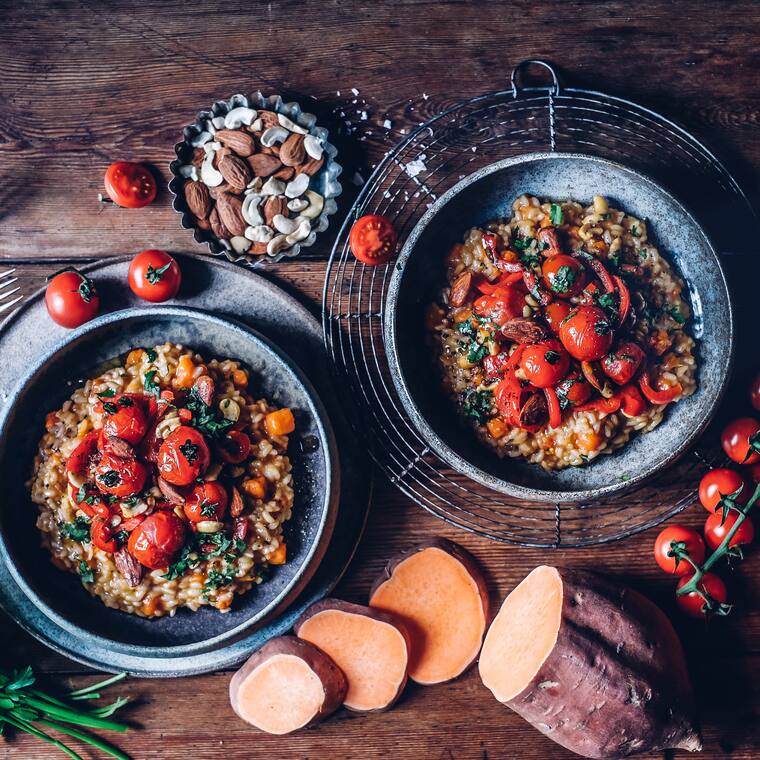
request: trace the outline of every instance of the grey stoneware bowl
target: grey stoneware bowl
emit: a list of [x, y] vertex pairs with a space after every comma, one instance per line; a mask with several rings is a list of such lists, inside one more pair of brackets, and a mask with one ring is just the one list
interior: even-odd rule
[[[686, 453], [710, 420], [726, 387], [732, 362], [734, 333], [731, 299], [718, 257], [702, 228], [680, 202], [649, 178], [619, 164], [583, 154], [534, 153], [499, 161], [468, 176], [440, 197], [428, 210], [410, 233], [392, 274], [384, 312], [384, 339], [392, 378], [405, 410], [423, 439], [453, 469], [494, 490], [519, 499], [557, 503], [592, 501], [639, 485]], [[688, 328], [697, 341], [697, 390], [692, 396], [668, 407], [664, 421], [652, 432], [636, 436], [617, 452], [597, 458], [586, 468], [571, 467], [554, 473], [517, 459], [501, 458], [484, 445], [462, 421], [450, 400], [443, 397], [432, 353], [425, 342], [424, 310], [445, 284], [445, 254], [467, 229], [510, 214], [512, 201], [523, 193], [543, 198], [589, 202], [596, 193], [607, 197], [611, 205], [647, 221], [652, 240], [687, 281], [693, 317]]]
[[[5, 485], [0, 511], [0, 557], [30, 602], [58, 626], [77, 635], [78, 640], [100, 648], [105, 646], [123, 657], [176, 658], [210, 652], [236, 639], [293, 600], [314, 574], [330, 540], [338, 506], [339, 471], [334, 436], [321, 403], [309, 381], [279, 348], [250, 328], [232, 320], [218, 318], [200, 310], [168, 306], [134, 308], [103, 315], [73, 332], [34, 361], [4, 404], [0, 418], [0, 474]], [[300, 441], [311, 440], [314, 445], [303, 447], [292, 436], [288, 454], [292, 462], [295, 497], [293, 516], [285, 528], [289, 562], [274, 569], [268, 580], [235, 599], [228, 614], [205, 606], [195, 613], [181, 608], [174, 617], [149, 620], [108, 608], [85, 590], [76, 575], [55, 568], [35, 526], [38, 508], [31, 501], [25, 484], [29, 479], [37, 444], [43, 432], [45, 413], [57, 409], [86, 378], [96, 376], [108, 361], [136, 347], [157, 345], [169, 341], [191, 347], [207, 357], [240, 359], [249, 370], [253, 394], [294, 410]]]

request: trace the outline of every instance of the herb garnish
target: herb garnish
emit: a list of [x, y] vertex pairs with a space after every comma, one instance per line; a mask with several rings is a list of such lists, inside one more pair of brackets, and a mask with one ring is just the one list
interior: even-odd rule
[[143, 386], [146, 393], [153, 395], [157, 398], [160, 396], [160, 386], [154, 379], [158, 371], [159, 370], [153, 369], [145, 373]]
[[480, 345], [473, 341], [470, 345], [466, 360], [472, 364], [479, 363], [489, 352], [487, 345]]
[[121, 481], [119, 473], [112, 469], [105, 472], [98, 476], [98, 478], [102, 483], [108, 487], [114, 487], [118, 485]]
[[215, 517], [219, 506], [218, 502], [213, 502], [209, 500], [205, 499], [200, 503], [200, 514], [205, 517]]
[[101, 399], [107, 398], [111, 398], [115, 396], [115, 390], [113, 389], [107, 389], [104, 391], [96, 394]]
[[205, 403], [198, 393], [196, 388], [192, 388], [187, 399], [186, 406], [193, 414], [190, 424], [201, 432], [213, 438], [222, 438], [233, 425], [233, 421], [225, 418]]
[[563, 222], [563, 214], [561, 206], [558, 204], [552, 204], [550, 211], [550, 219], [551, 223], [555, 226], [560, 226]]
[[464, 399], [463, 408], [466, 414], [476, 419], [479, 424], [483, 424], [487, 419], [491, 411], [492, 403], [492, 392], [487, 390], [477, 391], [471, 389], [466, 392]]
[[209, 571], [207, 581], [204, 583], [203, 590], [206, 595], [209, 592], [229, 585], [235, 580], [236, 572], [236, 568], [232, 565], [226, 565], [224, 569], [220, 572], [213, 568]]
[[88, 543], [90, 540], [90, 523], [89, 519], [80, 515], [75, 517], [74, 522], [68, 523], [61, 521], [57, 524], [63, 536], [79, 543]]
[[615, 311], [616, 307], [615, 298], [613, 294], [609, 293], [604, 293], [599, 295], [597, 299], [598, 304], [603, 308], [608, 310]]
[[81, 579], [83, 583], [94, 583], [94, 573], [83, 559], [79, 564], [78, 571]]
[[183, 454], [187, 461], [191, 464], [197, 460], [199, 447], [197, 444], [193, 444], [191, 440], [187, 439], [184, 443], [179, 446], [179, 451]]
[[106, 401], [102, 405], [104, 412], [108, 415], [115, 415], [118, 411], [118, 407], [115, 403]]
[[92, 493], [88, 495], [87, 488], [84, 483], [78, 490], [76, 494], [75, 500], [77, 504], [81, 504], [83, 502], [91, 506], [95, 503], [95, 497]]
[[673, 305], [667, 309], [667, 312], [671, 318], [679, 324], [684, 324], [686, 320], [684, 316], [680, 313], [680, 307], [677, 305]]
[[547, 350], [544, 355], [544, 357], [549, 364], [553, 365], [557, 363], [560, 359], [560, 355], [557, 351], [553, 350]]
[[471, 337], [473, 337], [475, 333], [475, 329], [470, 319], [467, 319], [457, 325], [457, 330], [464, 335]]
[[602, 320], [600, 320], [595, 323], [594, 328], [596, 334], [601, 336], [609, 334], [611, 328], [609, 322]]
[[540, 260], [538, 256], [534, 254], [523, 254], [520, 256], [520, 260], [523, 265], [530, 268], [538, 267], [540, 264]]
[[519, 251], [525, 251], [530, 247], [534, 240], [534, 238], [530, 237], [523, 238], [515, 238], [512, 243], [515, 248]]
[[572, 287], [576, 279], [576, 272], [572, 267], [565, 265], [560, 266], [551, 282], [551, 287], [553, 291], [559, 294], [567, 293]]
[[149, 361], [150, 362], [155, 362], [157, 358], [157, 353], [154, 349], [150, 348], [145, 348], [147, 349], [144, 349], [146, 354]]

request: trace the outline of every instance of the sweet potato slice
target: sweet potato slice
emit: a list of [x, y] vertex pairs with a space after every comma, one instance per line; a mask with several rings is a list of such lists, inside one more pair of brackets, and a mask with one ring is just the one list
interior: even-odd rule
[[655, 605], [638, 593], [596, 575], [569, 569], [541, 566], [533, 570], [506, 598], [487, 633], [479, 661], [480, 678], [497, 699], [509, 706], [541, 732], [568, 749], [588, 758], [620, 758], [635, 753], [651, 753], [673, 748], [699, 750], [701, 745], [691, 688], [681, 645], [668, 619]]
[[346, 693], [347, 685], [344, 674], [326, 654], [310, 643], [291, 636], [284, 636], [271, 640], [252, 656], [234, 675], [230, 683], [230, 699], [233, 709], [241, 719], [268, 733], [282, 735], [319, 722], [337, 709], [342, 703]]
[[294, 629], [297, 636], [314, 644], [330, 656], [346, 676], [349, 685], [343, 706], [358, 712], [382, 711], [391, 707], [401, 694], [407, 681], [409, 655], [411, 644], [403, 625], [386, 612], [334, 599], [324, 599], [312, 605], [297, 622]]
[[374, 584], [370, 597], [370, 606], [390, 613], [400, 619], [409, 632], [412, 644], [409, 675], [415, 682], [426, 685], [448, 681], [458, 676], [476, 659], [481, 646], [488, 616], [488, 595], [484, 579], [474, 558], [459, 545], [444, 539], [431, 539], [390, 560], [382, 575]]

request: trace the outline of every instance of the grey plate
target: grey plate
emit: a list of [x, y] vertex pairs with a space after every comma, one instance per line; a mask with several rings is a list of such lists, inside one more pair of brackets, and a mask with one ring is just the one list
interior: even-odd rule
[[[340, 502], [332, 541], [322, 563], [318, 563], [327, 546], [317, 538], [322, 515], [328, 516], [325, 486], [330, 491], [329, 430], [318, 423], [318, 399], [312, 402], [313, 419], [303, 414], [290, 451], [297, 477], [297, 504], [287, 535], [297, 553], [267, 583], [236, 600], [233, 611], [225, 616], [214, 610], [180, 611], [175, 618], [147, 621], [105, 608], [82, 589], [74, 576], [55, 570], [38, 545], [33, 527], [34, 509], [27, 500], [19, 503], [27, 473], [19, 474], [19, 494], [3, 503], [3, 531], [7, 526], [6, 511], [23, 502], [28, 511], [16, 529], [21, 539], [9, 552], [3, 546], [0, 568], [0, 602], [7, 612], [32, 634], [67, 656], [103, 669], [124, 670], [140, 675], [172, 676], [211, 671], [237, 663], [272, 636], [285, 632], [308, 604], [329, 592], [347, 566], [363, 528], [368, 504], [370, 480], [350, 452], [340, 452], [341, 465], [349, 473], [340, 481]], [[322, 396], [340, 437], [346, 436], [346, 428], [327, 377], [319, 325], [299, 303], [261, 278], [228, 265], [191, 257], [179, 257], [185, 279], [179, 300], [183, 306], [203, 303], [224, 316], [247, 320], [295, 354]], [[49, 322], [38, 295], [5, 322], [0, 337], [0, 352], [8, 362], [0, 371], [0, 394], [7, 403], [17, 379], [32, 370], [29, 356], [39, 357], [61, 339], [73, 336]], [[238, 355], [249, 346], [245, 357], [257, 368], [250, 341], [257, 342], [264, 360], [266, 340], [252, 338], [248, 330], [188, 311], [190, 323], [171, 326], [182, 333], [180, 338], [209, 354]], [[89, 268], [96, 277], [104, 302], [121, 309], [135, 302], [130, 292], [124, 288], [128, 258]], [[295, 395], [294, 385], [305, 387], [300, 371], [292, 366], [256, 388], [284, 403]], [[12, 439], [13, 447], [0, 460], [0, 470], [28, 467], [28, 448], [41, 431], [39, 420], [22, 441], [4, 436], [0, 448]], [[146, 310], [159, 316], [154, 324], [138, 326], [146, 341], [173, 338], [161, 327], [184, 312], [160, 305]], [[315, 455], [300, 452], [300, 433], [316, 435], [323, 441]], [[40, 414], [60, 400], [50, 395], [41, 406]], [[197, 320], [214, 324], [211, 343], [206, 324], [199, 332]], [[315, 576], [297, 599], [293, 598], [316, 568]], [[105, 346], [92, 363], [113, 352]], [[329, 534], [329, 518], [322, 525], [323, 534]], [[33, 604], [23, 587], [35, 597]], [[268, 369], [276, 363], [270, 355]], [[112, 334], [107, 340], [122, 340]], [[69, 389], [58, 391], [63, 398]]]
[[[710, 420], [726, 387], [733, 355], [734, 337], [732, 306], [724, 275], [713, 247], [699, 224], [673, 196], [646, 176], [615, 163], [583, 154], [536, 153], [502, 160], [467, 177], [440, 197], [415, 226], [405, 243], [392, 276], [384, 314], [384, 336], [392, 377], [405, 409], [428, 444], [456, 470], [489, 488], [521, 499], [556, 502], [588, 501], [637, 486], [686, 452]], [[615, 454], [597, 458], [590, 466], [549, 473], [537, 465], [499, 457], [464, 428], [451, 403], [429, 390], [440, 387], [429, 351], [425, 350], [423, 311], [445, 283], [443, 255], [466, 229], [510, 214], [512, 201], [522, 193], [558, 200], [575, 199], [589, 202], [594, 194], [604, 194], [612, 205], [647, 221], [651, 238], [687, 281], [693, 317], [688, 328], [697, 340], [698, 389], [692, 396], [669, 407], [664, 421], [655, 431], [637, 436]]]

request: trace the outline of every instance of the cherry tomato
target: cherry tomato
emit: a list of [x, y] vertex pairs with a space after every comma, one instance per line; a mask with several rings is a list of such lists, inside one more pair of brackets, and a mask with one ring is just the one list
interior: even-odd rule
[[164, 302], [176, 296], [181, 284], [181, 272], [176, 260], [163, 250], [149, 249], [136, 254], [129, 267], [128, 278], [129, 285], [134, 294], [146, 301], [153, 302]]
[[111, 510], [100, 492], [98, 492], [92, 484], [85, 484], [82, 488], [78, 488], [70, 483], [68, 491], [71, 504], [86, 514], [87, 516], [92, 517], [96, 515], [105, 519], [110, 516]]
[[570, 298], [580, 293], [585, 283], [585, 273], [583, 267], [576, 259], [564, 254], [557, 254], [545, 259], [542, 266], [542, 273], [544, 281], [551, 292], [561, 298]]
[[492, 294], [479, 297], [474, 301], [473, 306], [476, 313], [483, 317], [490, 319], [499, 327], [503, 326], [508, 320], [522, 315], [525, 304], [523, 293], [516, 287], [500, 287], [496, 288]]
[[550, 328], [555, 335], [559, 335], [560, 325], [563, 320], [569, 315], [573, 307], [565, 301], [561, 300], [557, 300], [549, 304], [544, 311], [544, 317]]
[[738, 504], [745, 505], [754, 491], [740, 474], [727, 468], [716, 468], [707, 472], [702, 478], [699, 485], [699, 499], [703, 507], [711, 513], [715, 511], [722, 496], [729, 496], [742, 487], [742, 491], [736, 499]]
[[67, 460], [66, 467], [67, 472], [82, 475], [86, 474], [94, 456], [97, 451], [98, 442], [100, 433], [96, 429], [86, 434], [80, 443]]
[[395, 252], [397, 244], [397, 236], [390, 221], [385, 217], [378, 215], [365, 215], [353, 223], [349, 239], [350, 247], [355, 257], [364, 264], [373, 266], [386, 263]]
[[698, 565], [704, 560], [705, 552], [705, 547], [703, 539], [695, 530], [674, 524], [662, 530], [657, 536], [654, 547], [654, 556], [657, 563], [665, 572], [680, 576], [693, 574], [693, 567], [687, 560], [682, 559], [676, 563], [676, 556], [670, 556], [673, 543], [687, 551], [692, 561]]
[[551, 339], [546, 341], [526, 346], [521, 357], [520, 366], [527, 380], [537, 388], [551, 388], [566, 376], [570, 365], [570, 356], [557, 339]]
[[600, 359], [609, 351], [613, 340], [612, 327], [606, 314], [602, 309], [592, 306], [580, 306], [563, 321], [560, 327], [560, 339], [571, 356], [581, 361], [592, 361]]
[[607, 354], [601, 361], [602, 368], [606, 375], [619, 385], [626, 385], [632, 380], [645, 358], [645, 351], [633, 341], [621, 341], [612, 352]]
[[100, 301], [92, 280], [85, 275], [72, 268], [68, 268], [52, 277], [47, 286], [45, 294], [45, 301], [48, 312], [53, 321], [66, 328], [75, 328], [94, 318], [99, 311]]
[[756, 410], [760, 411], [760, 372], [758, 372], [753, 379], [750, 388], [750, 400], [752, 405]]
[[184, 506], [184, 512], [189, 521], [196, 523], [203, 521], [221, 521], [225, 514], [229, 499], [224, 486], [217, 482], [207, 482], [194, 487]]
[[138, 493], [143, 489], [148, 473], [147, 466], [135, 458], [123, 459], [105, 451], [95, 469], [95, 481], [99, 491], [119, 497], [127, 497]]
[[250, 453], [251, 447], [251, 443], [249, 437], [240, 431], [232, 430], [219, 443], [219, 454], [224, 461], [233, 464], [239, 464], [247, 459]]
[[629, 384], [620, 389], [619, 394], [622, 414], [629, 418], [637, 417], [643, 414], [648, 408], [648, 404], [645, 400], [637, 387], [633, 384]]
[[99, 549], [108, 553], [114, 553], [120, 548], [119, 543], [114, 537], [114, 531], [107, 522], [99, 518], [92, 519], [90, 530], [92, 543]]
[[760, 461], [760, 424], [756, 419], [749, 417], [744, 417], [733, 420], [725, 427], [721, 435], [721, 444], [726, 455], [735, 462], [742, 464], [753, 464]]
[[592, 391], [592, 387], [582, 375], [576, 371], [574, 371], [557, 384], [556, 389], [560, 403], [563, 407], [572, 406], [577, 406], [585, 403], [591, 395]]
[[174, 485], [181, 486], [188, 485], [198, 478], [206, 469], [210, 462], [210, 451], [203, 435], [193, 427], [187, 426], [180, 426], [169, 435], [160, 446], [158, 453], [157, 466], [160, 474], [165, 480]]
[[103, 430], [106, 435], [122, 439], [133, 445], [137, 445], [144, 437], [149, 426], [149, 420], [146, 405], [142, 397], [135, 394], [118, 394], [110, 398], [103, 398], [98, 403], [98, 412], [102, 409], [103, 419]]
[[[706, 572], [697, 584], [699, 588], [718, 603], [724, 604], [727, 600], [727, 589], [722, 579], [712, 573]], [[697, 592], [693, 591], [683, 595], [676, 595], [677, 604], [686, 613], [693, 617], [702, 618], [705, 613], [705, 601]], [[678, 582], [676, 589], [677, 591], [689, 582], [691, 576], [684, 576]]]
[[[721, 511], [715, 512], [707, 518], [704, 528], [705, 543], [714, 552], [726, 537], [738, 519], [738, 513], [732, 509], [726, 516], [725, 521], [722, 522], [723, 516]], [[754, 527], [751, 519], [745, 519], [730, 540], [729, 547], [751, 544], [754, 538]]]
[[166, 510], [161, 510], [150, 515], [131, 532], [128, 542], [128, 550], [141, 564], [151, 569], [162, 569], [168, 566], [184, 546], [186, 531], [184, 521], [173, 512]]
[[756, 487], [760, 482], [760, 462], [747, 466], [746, 471], [749, 478]]
[[144, 165], [136, 162], [119, 161], [110, 165], [105, 174], [105, 187], [107, 195], [118, 205], [128, 208], [141, 208], [151, 203], [156, 197], [157, 188], [154, 176]]

